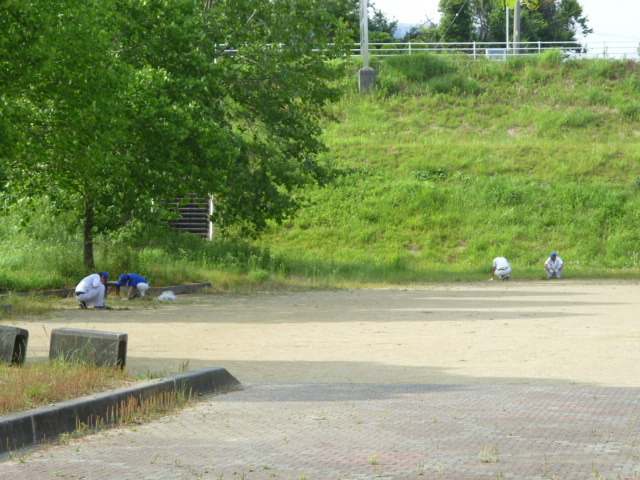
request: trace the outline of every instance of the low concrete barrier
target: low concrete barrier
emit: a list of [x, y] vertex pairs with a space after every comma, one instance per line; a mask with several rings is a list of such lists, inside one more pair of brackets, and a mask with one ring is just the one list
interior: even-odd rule
[[21, 328], [9, 326], [0, 326], [0, 361], [12, 364], [23, 364], [26, 357], [29, 334], [27, 330]]
[[60, 358], [72, 363], [77, 362], [85, 362], [101, 366], [110, 366], [123, 368], [126, 364], [127, 345], [128, 335], [123, 333], [108, 332], [67, 328], [57, 328], [52, 330], [50, 344], [49, 359], [54, 360]]
[[191, 293], [200, 289], [209, 287], [213, 286], [211, 282], [206, 282], [202, 283], [190, 284], [159, 287], [149, 287], [146, 294], [151, 296], [158, 295], [166, 291], [171, 291], [175, 294]]
[[147, 382], [134, 386], [63, 402], [56, 405], [38, 408], [10, 415], [0, 416], [0, 454], [2, 454], [55, 439], [62, 434], [74, 432], [81, 426], [95, 426], [99, 424], [100, 428], [113, 426], [117, 421], [113, 412], [127, 405], [139, 405], [155, 396], [170, 392], [184, 392], [193, 396], [220, 392], [225, 390], [239, 387], [241, 383], [224, 368], [207, 368]]
[[[213, 283], [209, 282], [179, 285], [159, 287], [151, 287], [147, 290], [147, 294], [150, 296], [158, 295], [166, 291], [171, 291], [176, 294], [192, 293], [203, 288], [211, 287]], [[62, 289], [33, 292], [14, 292], [15, 295], [33, 295], [54, 296], [66, 298], [74, 296], [75, 289], [70, 288], [68, 289]], [[109, 287], [115, 286], [116, 282], [108, 282]], [[0, 295], [0, 298], [8, 296], [6, 295]]]

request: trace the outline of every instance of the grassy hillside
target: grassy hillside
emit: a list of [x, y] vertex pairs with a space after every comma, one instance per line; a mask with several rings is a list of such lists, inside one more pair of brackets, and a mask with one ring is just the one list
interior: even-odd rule
[[515, 268], [515, 276], [542, 277], [542, 264], [551, 251], [557, 251], [567, 263], [568, 276], [600, 276], [603, 266], [611, 276], [634, 277], [638, 274], [640, 239], [640, 66], [636, 62], [595, 60], [562, 62], [558, 51], [541, 56], [504, 62], [423, 56], [391, 57], [377, 64], [379, 93], [363, 97], [357, 94], [353, 72], [349, 93], [332, 111], [341, 121], [327, 124], [328, 158], [346, 172], [333, 187], [311, 192], [312, 204], [281, 228], [274, 227], [260, 242], [274, 253], [337, 278], [381, 279], [390, 281], [487, 278], [494, 256], [507, 256]]
[[[137, 226], [116, 236], [97, 238], [96, 259], [99, 268], [116, 274], [131, 270], [143, 273], [156, 285], [209, 280], [225, 288], [290, 285], [321, 286], [440, 280], [487, 280], [494, 256], [507, 256], [514, 267], [513, 278], [542, 278], [544, 259], [554, 250], [567, 262], [566, 276], [636, 278], [640, 272], [640, 65], [634, 62], [605, 60], [563, 61], [557, 51], [507, 62], [421, 55], [390, 57], [376, 64], [379, 88], [375, 95], [362, 96], [357, 93], [357, 65], [344, 80], [345, 97], [329, 109], [338, 121], [327, 119], [325, 139], [329, 149], [325, 157], [340, 172], [333, 186], [309, 191], [310, 204], [282, 226], [273, 226], [257, 242], [216, 240], [212, 243]], [[0, 291], [37, 289], [74, 285], [83, 275], [81, 233], [72, 219], [53, 220], [45, 204], [28, 227], [22, 229], [9, 213], [0, 224]]]

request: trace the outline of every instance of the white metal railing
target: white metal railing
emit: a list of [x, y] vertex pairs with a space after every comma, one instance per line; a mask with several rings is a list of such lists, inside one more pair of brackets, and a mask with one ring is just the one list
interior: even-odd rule
[[[578, 58], [640, 59], [640, 42], [628, 41], [608, 41], [606, 42], [521, 42], [517, 44], [502, 42], [481, 42], [437, 43], [412, 42], [400, 43], [369, 43], [369, 56], [374, 57], [392, 56], [425, 52], [436, 53], [446, 55], [457, 55], [466, 54], [474, 57], [507, 58], [511, 56], [539, 54], [547, 50], [558, 49], [564, 51], [569, 57]], [[356, 43], [352, 49], [352, 55], [360, 56], [360, 44]]]

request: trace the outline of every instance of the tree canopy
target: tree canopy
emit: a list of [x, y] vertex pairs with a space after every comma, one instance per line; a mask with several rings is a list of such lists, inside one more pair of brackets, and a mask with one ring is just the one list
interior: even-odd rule
[[468, 42], [472, 41], [474, 36], [472, 10], [469, 5], [469, 0], [440, 0], [439, 6], [439, 10], [442, 15], [438, 30], [440, 41]]
[[[516, 0], [440, 0], [439, 8], [442, 14], [442, 19], [438, 27], [439, 41], [448, 42], [458, 42], [481, 41], [496, 42], [505, 40], [506, 19], [504, 9], [505, 3], [512, 7]], [[590, 32], [581, 6], [577, 0], [522, 0], [523, 7], [521, 21], [521, 41], [576, 41], [577, 34], [586, 34]]]
[[[354, 42], [360, 42], [360, 0], [323, 0], [322, 5], [329, 13], [342, 20], [349, 30], [351, 37]], [[378, 43], [393, 42], [398, 23], [397, 21], [387, 18], [383, 12], [376, 8], [374, 1], [368, 1], [368, 22], [369, 41], [372, 43]]]
[[215, 198], [214, 222], [222, 229], [236, 228], [248, 236], [262, 230], [268, 220], [282, 221], [301, 204], [296, 192], [300, 186], [326, 180], [326, 171], [315, 156], [323, 150], [319, 121], [325, 104], [339, 96], [331, 82], [341, 72], [340, 61], [349, 46], [344, 20], [322, 7], [322, 0], [209, 0], [203, 3], [199, 0], [53, 0], [48, 2], [0, 0], [0, 180], [4, 175], [5, 201], [45, 200], [57, 208], [75, 210], [84, 226], [86, 266], [93, 267], [93, 233], [120, 227], [133, 220], [147, 221], [162, 215], [162, 201], [193, 193]]

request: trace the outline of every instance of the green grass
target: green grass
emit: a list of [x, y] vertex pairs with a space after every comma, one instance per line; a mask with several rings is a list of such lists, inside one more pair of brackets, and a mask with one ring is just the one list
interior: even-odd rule
[[[640, 129], [633, 119], [638, 89], [638, 63], [618, 61], [563, 61], [554, 53], [507, 62], [428, 59], [401, 57], [377, 64], [380, 89], [376, 95], [363, 97], [353, 91], [332, 109], [342, 122], [328, 125], [325, 138], [330, 147], [329, 160], [348, 172], [331, 188], [311, 192], [313, 204], [281, 228], [273, 227], [261, 244], [302, 264], [323, 265], [338, 278], [376, 279], [385, 281], [472, 280], [485, 277], [494, 256], [506, 255], [515, 267], [515, 277], [542, 278], [542, 264], [551, 250], [560, 251], [573, 277], [600, 276], [602, 266], [611, 277], [635, 278], [638, 273], [638, 240], [640, 157]], [[449, 84], [448, 88], [433, 89], [433, 79]]]
[[[543, 278], [543, 262], [551, 251], [557, 251], [567, 263], [566, 277], [637, 278], [640, 268], [640, 125], [640, 67], [636, 62], [609, 60], [564, 60], [559, 52], [550, 51], [538, 56], [511, 59], [507, 62], [419, 55], [392, 57], [373, 61], [378, 73], [378, 93], [362, 97], [357, 91], [356, 64], [342, 83], [346, 92], [341, 101], [327, 108], [340, 122], [326, 121], [324, 139], [330, 149], [323, 159], [339, 170], [336, 182], [328, 187], [308, 189], [309, 205], [282, 225], [273, 225], [256, 241], [218, 239], [209, 243], [193, 237], [156, 230], [133, 229], [109, 237], [97, 236], [96, 267], [116, 274], [134, 270], [150, 278], [152, 286], [211, 280], [219, 290], [267, 288], [319, 288], [427, 281], [470, 281], [488, 278], [494, 256], [507, 256], [514, 267], [514, 278]], [[72, 217], [53, 221], [44, 206], [24, 228], [10, 212], [0, 225], [0, 290], [25, 290], [72, 286], [86, 273], [82, 267], [80, 233]]]

